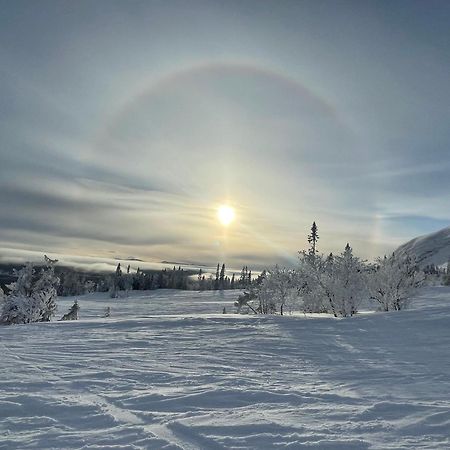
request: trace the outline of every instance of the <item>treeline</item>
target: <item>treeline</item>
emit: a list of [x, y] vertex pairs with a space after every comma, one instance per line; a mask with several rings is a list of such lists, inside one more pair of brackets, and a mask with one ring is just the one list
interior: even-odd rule
[[123, 291], [127, 292], [131, 290], [177, 289], [188, 290], [190, 286], [189, 278], [193, 275], [193, 271], [185, 270], [179, 266], [177, 269], [174, 265], [173, 270], [164, 269], [157, 271], [144, 271], [139, 268], [135, 272], [131, 272], [130, 264], [128, 265], [126, 271], [122, 271], [120, 262], [112, 275], [107, 275], [99, 287], [99, 291], [109, 291], [111, 298], [119, 297]]
[[226, 268], [225, 264], [217, 264], [215, 276], [205, 273], [201, 267], [197, 273], [193, 271], [174, 266], [172, 270], [166, 268], [159, 271], [143, 271], [138, 268], [136, 272], [132, 273], [129, 264], [125, 272], [121, 269], [121, 264], [119, 263], [114, 274], [108, 276], [99, 286], [99, 291], [109, 291], [111, 297], [115, 298], [121, 296], [121, 291], [165, 289], [196, 290], [202, 291], [211, 290], [243, 289], [251, 287], [259, 278], [253, 279], [251, 270], [245, 265], [238, 278], [234, 272], [231, 277], [226, 274]]
[[129, 291], [135, 291], [165, 289], [194, 290], [204, 291], [213, 290], [246, 289], [259, 282], [260, 276], [254, 277], [248, 266], [244, 266], [239, 274], [234, 273], [227, 275], [225, 264], [217, 264], [216, 273], [212, 275], [201, 268], [197, 271], [175, 266], [171, 269], [153, 270], [141, 270], [138, 266], [137, 270], [133, 270], [129, 264], [125, 269], [119, 262], [113, 273], [97, 274], [93, 277], [81, 272], [66, 268], [58, 273], [60, 281], [57, 292], [59, 296], [72, 296], [81, 295], [92, 292], [109, 292], [112, 298], [126, 296]]
[[[198, 271], [175, 266], [171, 269], [167, 268], [159, 270], [149, 269], [143, 270], [139, 268], [133, 270], [129, 264], [123, 268], [120, 262], [112, 273], [89, 272], [69, 267], [56, 265], [53, 269], [55, 274], [59, 281], [56, 288], [58, 296], [73, 296], [82, 295], [94, 292], [109, 292], [112, 297], [126, 296], [127, 292], [134, 290], [140, 291], [145, 290], [167, 289], [194, 290], [206, 291], [212, 290], [247, 289], [259, 281], [260, 276], [253, 277], [252, 270], [245, 265], [239, 273], [227, 274], [226, 264], [217, 264], [216, 274], [210, 273], [201, 268]], [[9, 286], [17, 280], [20, 266], [12, 265], [4, 267], [0, 287], [6, 295], [10, 290]], [[38, 271], [46, 268], [48, 263], [31, 265]]]
[[197, 283], [193, 283], [192, 289], [201, 291], [208, 290], [218, 290], [241, 289], [246, 289], [259, 282], [260, 275], [253, 277], [251, 269], [248, 268], [248, 266], [244, 266], [238, 276], [234, 273], [230, 276], [226, 275], [226, 268], [225, 264], [220, 265], [218, 262], [216, 270], [215, 277], [212, 275], [206, 276], [201, 268], [199, 271], [197, 277]]

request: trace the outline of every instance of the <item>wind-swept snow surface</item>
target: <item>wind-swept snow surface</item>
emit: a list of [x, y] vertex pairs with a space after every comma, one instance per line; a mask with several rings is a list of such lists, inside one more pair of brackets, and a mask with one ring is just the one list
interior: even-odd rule
[[[79, 298], [81, 321], [0, 327], [2, 358], [0, 369], [0, 448], [109, 449], [193, 449], [302, 448], [315, 449], [416, 448], [442, 449], [450, 447], [450, 288], [427, 288], [415, 301], [411, 311], [362, 315], [349, 319], [268, 316], [262, 317], [220, 314], [224, 306], [231, 312], [235, 293], [203, 293], [159, 291], [113, 300], [99, 294]], [[73, 302], [73, 298], [60, 301], [60, 315], [67, 311]], [[111, 306], [111, 318], [101, 318], [106, 306]]]

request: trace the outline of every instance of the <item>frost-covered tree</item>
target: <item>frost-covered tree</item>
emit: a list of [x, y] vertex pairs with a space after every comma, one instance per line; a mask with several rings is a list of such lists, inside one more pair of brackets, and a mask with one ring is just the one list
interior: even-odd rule
[[265, 314], [269, 314], [279, 312], [282, 316], [285, 311], [286, 307], [291, 311], [298, 297], [298, 290], [295, 281], [295, 275], [294, 271], [277, 266], [266, 273], [266, 275], [257, 289], [257, 294], [259, 302], [258, 312]]
[[377, 259], [376, 263], [367, 277], [370, 297], [379, 304], [380, 309], [384, 311], [397, 310], [401, 310], [408, 306], [413, 291], [423, 283], [424, 279], [423, 273], [419, 271], [414, 259], [409, 256], [401, 256], [394, 253], [391, 256]]
[[327, 299], [323, 287], [323, 276], [331, 276], [326, 274], [330, 269], [330, 259], [332, 255], [325, 260], [320, 254], [312, 257], [309, 252], [303, 251], [299, 253], [299, 262], [296, 274], [296, 285], [300, 295], [302, 308], [305, 313], [318, 313], [329, 311], [325, 303]]
[[8, 286], [11, 291], [4, 301], [0, 317], [0, 322], [4, 324], [14, 324], [49, 321], [56, 311], [57, 288], [59, 283], [59, 279], [54, 272], [54, 265], [56, 261], [52, 260], [45, 256], [45, 265], [41, 269], [37, 271], [32, 263], [27, 263], [24, 268], [16, 272], [17, 280]]
[[68, 313], [64, 314], [60, 320], [61, 321], [74, 320], [78, 320], [78, 315], [80, 308], [76, 299], [74, 303], [71, 307]]
[[353, 255], [352, 249], [348, 242], [342, 254], [336, 257], [331, 256], [326, 260], [324, 275], [322, 281], [325, 293], [332, 312], [336, 316], [348, 317], [353, 315], [357, 312], [362, 299], [366, 296], [365, 273], [365, 267], [362, 261]]
[[59, 278], [55, 276], [54, 266], [57, 261], [44, 256], [45, 260], [45, 266], [40, 269], [40, 273], [35, 285], [35, 295], [40, 298], [42, 309], [42, 321], [50, 321], [51, 317], [55, 314], [57, 307], [56, 301], [57, 297], [57, 288], [59, 284]]
[[303, 302], [303, 312], [330, 312], [336, 317], [340, 316], [347, 317], [355, 314], [361, 301], [366, 294], [365, 281], [365, 267], [362, 261], [353, 255], [351, 247], [347, 244], [343, 253], [337, 256], [331, 254], [326, 258], [320, 255], [316, 255], [312, 258], [311, 253], [301, 252], [300, 257], [300, 262], [297, 274], [297, 283]]

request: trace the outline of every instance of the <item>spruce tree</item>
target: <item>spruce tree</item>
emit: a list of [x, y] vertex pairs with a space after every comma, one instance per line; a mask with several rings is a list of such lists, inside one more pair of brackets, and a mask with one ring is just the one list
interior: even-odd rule
[[219, 289], [219, 285], [220, 271], [220, 265], [218, 262], [216, 270], [216, 276], [214, 284], [214, 289], [217, 290]]
[[219, 287], [222, 291], [224, 288], [225, 270], [225, 264], [223, 264], [220, 272], [219, 281]]
[[310, 245], [309, 251], [309, 255], [314, 257], [318, 251], [317, 248], [317, 243], [319, 239], [318, 230], [318, 228], [315, 222], [316, 221], [314, 221], [311, 227], [311, 233], [307, 238]]

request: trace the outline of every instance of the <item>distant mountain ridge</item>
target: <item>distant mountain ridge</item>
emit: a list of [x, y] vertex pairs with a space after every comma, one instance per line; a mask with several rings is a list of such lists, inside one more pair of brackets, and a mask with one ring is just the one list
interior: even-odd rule
[[395, 252], [398, 254], [408, 254], [416, 257], [419, 264], [422, 267], [433, 264], [437, 266], [446, 265], [450, 258], [450, 226], [438, 231], [415, 238], [399, 247]]

